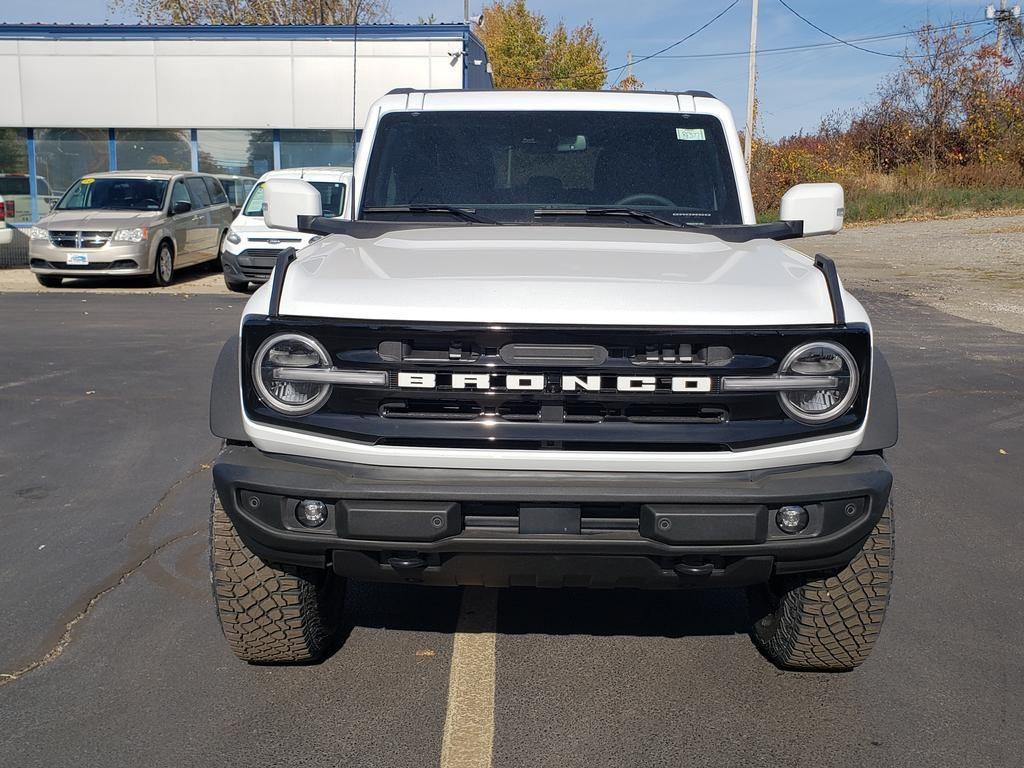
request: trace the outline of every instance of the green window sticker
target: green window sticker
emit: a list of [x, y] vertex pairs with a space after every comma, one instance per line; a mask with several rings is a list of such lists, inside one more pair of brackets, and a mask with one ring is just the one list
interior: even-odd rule
[[680, 128], [676, 127], [676, 134], [677, 140], [684, 141], [705, 141], [705, 130], [702, 128]]

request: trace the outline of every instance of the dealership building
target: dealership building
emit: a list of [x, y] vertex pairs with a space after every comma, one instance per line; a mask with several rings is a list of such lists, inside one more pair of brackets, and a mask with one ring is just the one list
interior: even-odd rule
[[[120, 169], [190, 170], [255, 177], [270, 169], [305, 166], [350, 165], [370, 103], [395, 87], [470, 89], [491, 88], [492, 80], [484, 48], [468, 24], [326, 26], [102, 26], [0, 25], [0, 66], [5, 82], [0, 94], [0, 194], [8, 204], [8, 222], [23, 228], [40, 219], [78, 177], [95, 172]], [[24, 236], [7, 248], [24, 249]]]

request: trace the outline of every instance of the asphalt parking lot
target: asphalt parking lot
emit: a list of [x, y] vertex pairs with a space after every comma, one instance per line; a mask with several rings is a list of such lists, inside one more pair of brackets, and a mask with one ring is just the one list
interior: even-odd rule
[[857, 283], [898, 381], [902, 420], [901, 442], [890, 456], [896, 475], [897, 577], [894, 597], [880, 644], [866, 666], [846, 675], [781, 673], [762, 658], [746, 636], [750, 624], [742, 592], [657, 593], [454, 590], [356, 585], [350, 590], [347, 635], [335, 653], [316, 667], [249, 667], [233, 659], [222, 640], [209, 593], [206, 535], [211, 462], [219, 446], [206, 427], [208, 384], [216, 352], [238, 321], [244, 297], [224, 295], [143, 295], [88, 292], [0, 293], [0, 525], [0, 766], [236, 766], [249, 765], [430, 766], [1017, 766], [1024, 751], [1024, 559], [1024, 503], [1024, 336], [954, 316], [905, 296]]

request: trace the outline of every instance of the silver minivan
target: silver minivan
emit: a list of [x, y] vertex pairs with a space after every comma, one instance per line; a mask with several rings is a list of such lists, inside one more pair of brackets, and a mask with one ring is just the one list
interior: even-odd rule
[[150, 276], [156, 285], [170, 285], [176, 268], [216, 260], [233, 217], [229, 201], [220, 183], [213, 175], [183, 172], [139, 171], [116, 171], [89, 175], [78, 180], [64, 193], [51, 212], [31, 228], [29, 248], [30, 268], [44, 287], [57, 287], [63, 278]]

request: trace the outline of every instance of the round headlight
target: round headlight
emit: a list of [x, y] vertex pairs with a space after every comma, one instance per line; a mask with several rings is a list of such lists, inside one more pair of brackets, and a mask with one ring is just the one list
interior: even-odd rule
[[830, 421], [842, 415], [852, 406], [858, 391], [858, 370], [852, 355], [842, 345], [824, 341], [804, 344], [791, 351], [783, 361], [779, 373], [783, 376], [794, 377], [805, 376], [829, 380], [830, 384], [824, 387], [800, 388], [779, 392], [779, 401], [784, 411], [795, 420], [807, 424], [819, 424]]
[[254, 359], [252, 372], [254, 385], [261, 400], [275, 410], [290, 416], [306, 415], [318, 409], [330, 395], [331, 385], [313, 381], [303, 381], [301, 375], [289, 376], [291, 370], [330, 368], [330, 359], [325, 349], [313, 338], [301, 334], [285, 333], [270, 337], [260, 347]]

